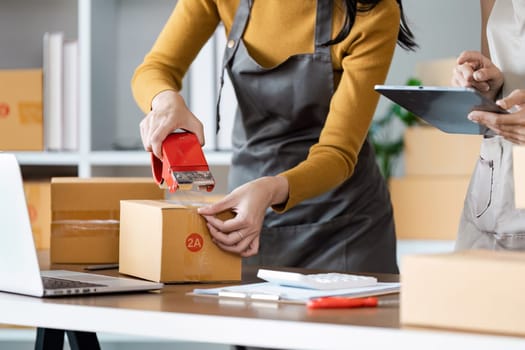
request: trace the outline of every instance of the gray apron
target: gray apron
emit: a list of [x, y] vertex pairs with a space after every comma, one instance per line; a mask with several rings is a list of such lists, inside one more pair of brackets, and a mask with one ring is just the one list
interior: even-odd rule
[[[482, 142], [479, 158], [471, 178], [469, 188], [465, 198], [464, 207], [459, 225], [456, 250], [473, 249], [514, 250], [525, 251], [525, 210], [515, 207], [515, 196], [513, 162], [513, 144], [500, 136], [493, 136], [492, 131]], [[492, 61], [500, 68], [504, 75], [503, 96], [507, 96], [512, 90], [523, 87], [523, 82], [525, 78], [525, 68], [522, 61], [525, 56], [525, 45], [523, 39], [525, 35], [525, 2], [520, 0], [497, 1], [492, 9], [487, 26], [487, 38]]]
[[[276, 175], [295, 166], [306, 159], [310, 147], [317, 143], [328, 113], [330, 100], [334, 91], [334, 74], [329, 46], [319, 45], [330, 39], [332, 19], [332, 0], [318, 0], [314, 53], [294, 55], [282, 63], [269, 69], [260, 66], [249, 54], [242, 39], [251, 11], [251, 0], [241, 0], [232, 26], [224, 56], [223, 74], [227, 70], [235, 90], [238, 106], [233, 129], [233, 155], [229, 178], [230, 190], [259, 177]], [[391, 204], [388, 190], [376, 164], [374, 153], [369, 143], [365, 142], [359, 154], [357, 166], [352, 177], [330, 192], [302, 202], [285, 213], [279, 214], [268, 209], [260, 237], [260, 249], [256, 256], [245, 259], [244, 264], [267, 266], [283, 266], [361, 272], [398, 273], [396, 258], [396, 243]]]

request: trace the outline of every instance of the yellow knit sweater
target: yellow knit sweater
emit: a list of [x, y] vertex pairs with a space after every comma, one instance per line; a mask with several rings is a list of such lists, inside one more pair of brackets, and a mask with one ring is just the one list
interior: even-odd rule
[[[312, 147], [306, 160], [282, 174], [287, 177], [289, 184], [289, 199], [278, 211], [285, 211], [305, 199], [319, 195], [335, 187], [351, 176], [356, 165], [358, 153], [366, 137], [379, 96], [373, 89], [375, 84], [382, 84], [386, 77], [396, 44], [400, 19], [399, 9], [395, 0], [382, 0], [372, 11], [359, 12], [349, 36], [342, 42], [331, 47], [336, 89], [330, 104], [330, 110], [318, 143]], [[219, 22], [223, 22], [227, 35], [231, 28], [234, 16], [240, 0], [179, 0], [174, 10], [151, 50], [136, 70], [132, 80], [132, 90], [137, 103], [145, 113], [149, 112], [153, 97], [163, 90], [180, 90], [183, 76], [200, 49], [214, 32]], [[312, 53], [314, 49], [314, 33], [317, 0], [255, 0], [243, 39], [251, 56], [262, 66], [270, 67], [284, 61], [289, 56], [300, 53]], [[344, 4], [339, 0], [335, 0], [334, 7], [333, 38], [340, 31], [344, 18]]]

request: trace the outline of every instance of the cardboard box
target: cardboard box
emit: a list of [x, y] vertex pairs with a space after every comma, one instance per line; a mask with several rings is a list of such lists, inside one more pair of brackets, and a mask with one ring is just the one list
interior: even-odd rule
[[404, 135], [404, 149], [405, 175], [428, 175], [432, 176], [441, 175], [471, 175], [478, 159], [482, 139], [482, 135], [472, 135], [450, 134], [445, 133], [431, 126], [419, 126], [407, 128]]
[[42, 100], [42, 69], [27, 69], [25, 70], [0, 70], [0, 150], [19, 151], [39, 151], [43, 150], [43, 123]]
[[124, 199], [164, 199], [165, 191], [159, 188], [152, 178], [70, 178], [51, 178], [51, 232], [50, 259], [52, 263], [118, 263], [119, 239], [120, 201]]
[[403, 326], [434, 327], [468, 331], [525, 336], [525, 324], [524, 320], [525, 310], [525, 282], [521, 277], [525, 275], [525, 256], [522, 252], [500, 251], [463, 251], [454, 253], [442, 254], [408, 255], [402, 258], [401, 269], [400, 319]]
[[455, 240], [459, 223], [470, 178], [469, 176], [404, 176], [406, 177], [390, 178], [389, 185], [397, 237], [399, 239], [424, 239]]
[[[224, 281], [239, 281], [241, 277], [241, 256], [222, 251], [212, 240], [204, 218], [197, 213], [197, 207], [203, 205], [193, 201], [167, 201], [127, 200], [121, 202], [120, 251], [119, 272], [153, 281], [166, 283], [183, 282]], [[230, 213], [224, 213], [223, 220], [234, 215]]]
[[29, 214], [34, 241], [37, 249], [50, 249], [50, 234], [51, 212], [50, 203], [51, 205], [51, 198], [50, 181], [25, 181], [24, 186], [25, 196]]
[[421, 81], [423, 85], [434, 86], [450, 86], [452, 78], [453, 70], [456, 65], [457, 57], [448, 57], [439, 59], [424, 61], [417, 63], [415, 69], [415, 77]]

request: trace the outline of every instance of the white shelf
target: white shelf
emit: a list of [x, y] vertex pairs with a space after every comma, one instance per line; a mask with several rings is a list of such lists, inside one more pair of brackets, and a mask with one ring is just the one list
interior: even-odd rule
[[[79, 147], [77, 152], [14, 152], [22, 165], [41, 167], [44, 172], [54, 171], [51, 167], [60, 166], [75, 167], [79, 177], [91, 177], [99, 171], [117, 174], [125, 167], [135, 167], [128, 172], [129, 176], [142, 172], [150, 167], [150, 155], [143, 151], [127, 151], [113, 150], [117, 144], [135, 147], [140, 146], [139, 124], [144, 115], [137, 106], [131, 94], [130, 82], [134, 70], [151, 47], [174, 7], [177, 0], [1, 0], [0, 5], [0, 30], [3, 34], [0, 38], [0, 48], [10, 47], [0, 58], [0, 69], [42, 67], [42, 38], [44, 33], [50, 31], [63, 31], [67, 40], [78, 39], [80, 56], [79, 61]], [[191, 69], [184, 83], [182, 93], [191, 109], [210, 118], [205, 122], [207, 129], [215, 131], [214, 118], [208, 116], [213, 114], [216, 97], [216, 63], [218, 55], [214, 39], [198, 60], [200, 66], [196, 68], [208, 68], [204, 76], [195, 76], [191, 79]], [[207, 135], [208, 148], [204, 149], [209, 166], [229, 166], [232, 155], [227, 151], [216, 151], [217, 140], [213, 131]], [[197, 93], [190, 98], [192, 82]], [[222, 125], [222, 134], [229, 135], [228, 128]], [[197, 108], [205, 102], [208, 107], [205, 111]], [[20, 30], [10, 30], [20, 27], [19, 23], [25, 23]], [[227, 99], [222, 104], [232, 105]], [[205, 86], [209, 75], [209, 86]]]
[[[151, 163], [150, 153], [142, 151], [93, 151], [84, 155], [77, 152], [13, 152], [21, 165], [52, 166], [84, 166], [88, 167], [99, 166], [115, 167], [126, 166], [140, 166], [149, 167]], [[229, 166], [231, 160], [231, 153], [224, 151], [205, 151], [205, 156], [209, 165]]]
[[[151, 163], [151, 158], [150, 153], [139, 151], [96, 151], [89, 154], [89, 161], [92, 165], [99, 166], [149, 166]], [[207, 162], [211, 165], [229, 165], [231, 160], [231, 152], [223, 152], [205, 151], [205, 155]]]
[[78, 166], [80, 157], [78, 152], [12, 152], [15, 154], [18, 161], [21, 165], [31, 165], [46, 166], [57, 165], [64, 166], [62, 165]]

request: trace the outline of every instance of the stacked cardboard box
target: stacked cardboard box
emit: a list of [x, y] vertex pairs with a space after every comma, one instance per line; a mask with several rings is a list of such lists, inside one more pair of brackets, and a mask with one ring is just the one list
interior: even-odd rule
[[51, 179], [51, 234], [50, 259], [52, 263], [117, 263], [119, 250], [120, 201], [128, 199], [165, 199], [165, 192], [150, 178], [119, 178], [115, 177], [103, 178], [78, 178], [60, 177]]
[[24, 182], [24, 188], [31, 225], [35, 245], [37, 249], [49, 249], [50, 245], [50, 224], [51, 220], [50, 197], [50, 181], [46, 180], [36, 181], [36, 180]]
[[43, 150], [43, 123], [42, 100], [42, 69], [29, 69], [21, 70], [0, 70], [0, 150], [19, 151], [39, 151]]
[[390, 179], [390, 185], [397, 235], [399, 239], [425, 239], [454, 240], [471, 174], [477, 161], [482, 137], [475, 135], [467, 135], [447, 134], [433, 127], [427, 126], [407, 128], [405, 135], [405, 176]]
[[[391, 178], [390, 185], [397, 235], [401, 239], [424, 239], [451, 240], [455, 239], [466, 192], [470, 178], [478, 158], [482, 137], [473, 135], [447, 134], [431, 126], [417, 126], [406, 129], [404, 137], [405, 146], [404, 151], [405, 170], [403, 177]], [[449, 86], [453, 69], [456, 64], [456, 57], [451, 57], [417, 63], [415, 75], [424, 85], [435, 86]]]

